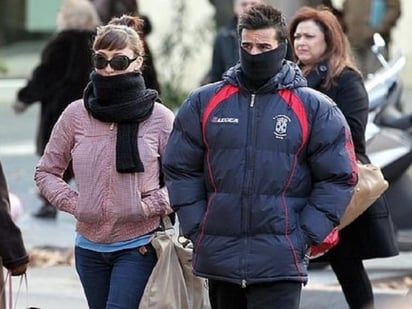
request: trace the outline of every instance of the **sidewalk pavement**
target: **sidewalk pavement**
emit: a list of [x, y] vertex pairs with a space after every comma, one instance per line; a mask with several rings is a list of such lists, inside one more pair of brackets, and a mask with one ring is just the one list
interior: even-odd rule
[[[6, 48], [0, 48], [0, 62], [3, 61], [9, 69], [8, 73], [0, 78], [0, 155], [9, 185], [10, 190], [20, 198], [24, 208], [24, 212], [17, 222], [22, 231], [26, 246], [29, 250], [38, 247], [45, 246], [69, 248], [73, 247], [74, 231], [74, 218], [64, 213], [59, 213], [57, 221], [51, 221], [35, 219], [31, 215], [40, 205], [33, 179], [34, 167], [38, 159], [34, 152], [34, 140], [39, 109], [36, 103], [23, 114], [16, 116], [11, 109], [11, 105], [14, 100], [17, 89], [24, 85], [25, 81], [39, 60], [39, 52], [46, 42], [22, 42]], [[87, 308], [85, 298], [77, 275], [73, 266], [64, 265], [48, 267], [31, 267], [28, 271], [28, 294], [26, 298], [24, 285], [20, 290], [17, 307], [24, 309], [27, 305], [37, 306], [43, 309], [70, 309], [74, 308], [81, 309]], [[399, 256], [391, 258], [366, 261], [366, 267], [373, 283], [376, 297], [376, 309], [384, 309], [401, 308], [398, 306], [389, 305], [388, 301], [402, 297], [411, 285], [412, 271], [412, 252], [403, 252]], [[329, 268], [318, 270], [311, 270], [308, 284], [304, 287], [301, 302], [301, 309], [320, 309], [325, 308], [348, 309], [334, 274]], [[19, 279], [13, 279], [14, 293], [18, 293]]]

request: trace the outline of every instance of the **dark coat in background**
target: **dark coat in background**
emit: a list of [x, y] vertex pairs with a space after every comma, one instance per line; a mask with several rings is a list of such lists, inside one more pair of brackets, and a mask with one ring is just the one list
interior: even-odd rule
[[238, 19], [234, 16], [231, 21], [225, 26], [220, 29], [216, 35], [213, 47], [212, 63], [210, 71], [207, 82], [214, 82], [222, 79], [222, 74], [239, 61], [239, 37], [237, 33], [237, 25]]
[[41, 156], [48, 141], [52, 130], [55, 123], [66, 106], [73, 101], [82, 97], [84, 89], [89, 79], [89, 75], [92, 69], [91, 57], [92, 53], [91, 45], [94, 32], [83, 30], [65, 30], [56, 34], [48, 43], [42, 53], [41, 58], [41, 62], [35, 69], [31, 77], [26, 86], [19, 91], [17, 96], [18, 100], [27, 105], [37, 102], [41, 104], [40, 120], [37, 134], [36, 147], [38, 156]]
[[144, 61], [142, 69], [142, 74], [144, 78], [147, 89], [148, 88], [157, 90], [160, 94], [161, 88], [160, 84], [158, 80], [157, 73], [154, 62], [153, 55], [151, 51], [148, 43], [145, 37], [150, 34], [152, 30], [152, 26], [150, 20], [147, 16], [139, 16], [144, 22], [142, 33], [139, 34], [143, 42], [144, 52], [145, 53], [144, 57]]
[[28, 263], [28, 256], [25, 249], [20, 229], [16, 225], [13, 221], [10, 214], [10, 205], [8, 188], [2, 166], [0, 161], [0, 257], [5, 267], [9, 269]]
[[5, 308], [5, 300], [3, 292], [3, 265], [8, 269], [12, 269], [21, 265], [27, 264], [29, 260], [23, 241], [20, 229], [16, 225], [13, 221], [10, 214], [10, 210], [9, 193], [4, 173], [0, 161], [0, 308]]
[[[398, 249], [393, 225], [389, 209], [385, 199], [385, 195], [383, 195], [363, 214], [351, 224], [340, 232], [340, 240], [337, 246], [330, 251], [324, 256], [312, 261], [319, 261], [326, 260], [333, 255], [338, 255], [343, 258], [348, 257], [365, 259], [387, 257], [398, 255]], [[326, 90], [322, 85], [326, 75], [328, 68], [326, 64], [319, 64], [316, 69], [306, 76], [309, 86], [324, 93], [334, 100], [343, 113], [350, 127], [355, 148], [357, 159], [364, 163], [369, 163], [370, 161], [366, 153], [365, 139], [364, 137], [368, 114], [368, 109], [369, 103], [367, 95], [361, 75], [350, 69], [345, 69], [339, 76], [334, 85]]]
[[99, 16], [103, 24], [107, 24], [113, 17], [119, 17], [124, 14], [131, 15], [136, 15], [138, 12], [138, 4], [136, 0], [90, 0], [94, 5]]

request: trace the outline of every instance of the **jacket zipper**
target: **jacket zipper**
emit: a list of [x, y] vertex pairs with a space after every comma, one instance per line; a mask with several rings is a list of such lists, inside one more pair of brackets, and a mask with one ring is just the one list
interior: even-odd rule
[[251, 98], [250, 107], [254, 107], [255, 99], [256, 94], [254, 92], [251, 96]]
[[[243, 208], [243, 224], [245, 236], [244, 244], [245, 246], [245, 251], [243, 255], [244, 257], [247, 253], [248, 247], [248, 242], [249, 220], [250, 218], [249, 213], [249, 209], [248, 205], [250, 205], [251, 201], [253, 178], [253, 153], [254, 155], [253, 143], [255, 134], [255, 112], [254, 107], [256, 94], [252, 92], [249, 107], [250, 107], [249, 116], [249, 125], [247, 142], [247, 146], [246, 173], [247, 173], [245, 193], [246, 197]], [[241, 284], [242, 288], [246, 288], [247, 283], [247, 279], [242, 279]], [[242, 263], [244, 269], [247, 265], [243, 265], [247, 261], [243, 258]], [[244, 278], [246, 278], [246, 273], [244, 273]]]
[[115, 122], [111, 123], [110, 127], [110, 131], [112, 131], [114, 129], [115, 123], [113, 123]]

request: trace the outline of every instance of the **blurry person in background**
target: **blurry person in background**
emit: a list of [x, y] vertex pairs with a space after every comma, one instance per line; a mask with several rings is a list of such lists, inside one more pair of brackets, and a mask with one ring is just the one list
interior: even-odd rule
[[213, 0], [209, 0], [209, 3], [213, 6], [215, 11], [214, 14], [214, 22], [217, 29], [218, 29], [224, 26], [231, 17], [233, 13], [233, 2], [234, 0], [225, 1]]
[[219, 29], [214, 40], [212, 58], [212, 62], [210, 70], [202, 82], [202, 84], [221, 80], [223, 73], [239, 61], [239, 36], [237, 32], [238, 17], [248, 8], [254, 5], [263, 3], [263, 0], [234, 0], [233, 5], [233, 17], [227, 25]]
[[137, 0], [90, 0], [94, 5], [101, 20], [103, 24], [107, 24], [113, 17], [119, 17], [125, 14], [133, 16], [136, 16], [138, 12], [138, 5]]
[[10, 212], [10, 204], [8, 187], [1, 163], [0, 161], [0, 309], [6, 308], [3, 290], [4, 289], [3, 266], [10, 272], [12, 276], [17, 276], [25, 273], [29, 262], [29, 258], [26, 251], [20, 229], [16, 225], [13, 221]]
[[146, 38], [152, 31], [152, 25], [148, 16], [142, 15], [139, 12], [138, 0], [90, 0], [95, 6], [103, 24], [107, 24], [109, 21], [114, 22], [118, 22], [118, 20], [111, 20], [115, 17], [120, 17], [125, 14], [132, 16], [137, 16], [143, 20], [143, 27], [139, 30], [139, 34], [143, 42], [144, 50], [145, 54], [142, 72], [147, 88], [154, 89], [161, 93], [161, 87], [159, 83], [152, 53]]
[[[349, 44], [335, 15], [327, 7], [317, 9], [308, 7], [304, 7], [297, 11], [291, 21], [289, 34], [299, 66], [307, 80], [308, 86], [322, 92], [333, 99], [345, 117], [350, 127], [357, 160], [366, 163], [370, 162], [366, 153], [365, 130], [367, 122], [369, 102], [368, 97], [361, 74], [352, 58]], [[310, 262], [328, 261], [336, 275], [341, 286], [350, 309], [360, 309], [373, 303], [373, 295], [371, 283], [363, 264], [363, 259], [390, 257], [398, 254], [398, 250], [393, 226], [388, 206], [383, 195], [364, 213], [352, 223], [339, 232], [340, 240], [338, 244], [323, 256]]]
[[[161, 161], [172, 126], [174, 117], [173, 111], [160, 104], [157, 91], [146, 88], [141, 72], [144, 53], [143, 44], [138, 34], [143, 20], [132, 16], [121, 16], [117, 24], [109, 23], [98, 28], [93, 45], [93, 57], [94, 69], [90, 75], [90, 81], [85, 89], [83, 98], [72, 103], [66, 108], [56, 124], [46, 148], [36, 168], [35, 179], [40, 191], [54, 206], [76, 217], [75, 263], [90, 309], [112, 308], [137, 309], [148, 279], [157, 260], [156, 253], [151, 243], [154, 232], [159, 228], [161, 217], [172, 212], [169, 203], [168, 193], [161, 180]], [[62, 179], [63, 172], [72, 160], [76, 185], [75, 189]]]
[[343, 18], [343, 14], [342, 10], [337, 8], [334, 4], [334, 1], [330, 0], [305, 0], [304, 3], [305, 6], [317, 7], [325, 6], [330, 9], [332, 13], [336, 16], [344, 31], [345, 31], [344, 21]]
[[373, 34], [376, 32], [380, 34], [386, 42], [386, 52], [385, 57], [389, 57], [389, 50], [391, 39], [391, 32], [398, 20], [401, 14], [401, 0], [366, 0], [362, 1], [356, 0], [345, 0], [343, 3], [343, 17], [347, 35], [355, 56], [357, 63], [360, 68], [364, 78], [370, 73], [374, 73], [381, 66], [375, 55], [371, 52], [371, 47], [373, 43]]
[[[18, 91], [16, 100], [13, 107], [17, 114], [24, 112], [32, 104], [38, 102], [41, 106], [39, 123], [36, 142], [36, 153], [41, 156], [49, 139], [53, 127], [60, 115], [70, 102], [82, 97], [83, 91], [89, 80], [89, 75], [92, 69], [91, 57], [92, 53], [91, 44], [96, 28], [101, 22], [93, 5], [87, 0], [65, 0], [57, 15], [57, 32], [46, 45], [42, 52], [40, 64], [36, 67], [26, 85]], [[39, 218], [56, 218], [57, 210], [44, 199], [41, 208], [33, 215]], [[63, 180], [70, 181], [73, 177], [73, 172], [70, 164], [64, 172]]]

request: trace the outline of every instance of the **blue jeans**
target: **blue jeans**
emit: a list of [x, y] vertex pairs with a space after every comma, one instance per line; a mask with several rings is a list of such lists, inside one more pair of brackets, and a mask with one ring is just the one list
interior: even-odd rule
[[75, 247], [75, 253], [76, 269], [85, 293], [87, 300], [90, 309], [137, 309], [148, 279], [157, 260], [156, 253], [152, 246], [149, 244], [143, 247], [148, 250], [130, 249], [107, 253], [101, 253], [85, 249], [79, 247]]

